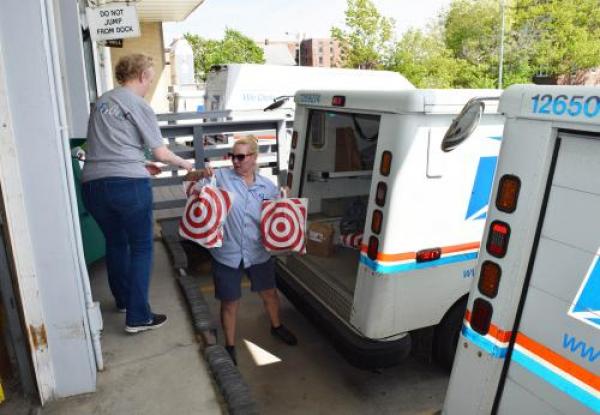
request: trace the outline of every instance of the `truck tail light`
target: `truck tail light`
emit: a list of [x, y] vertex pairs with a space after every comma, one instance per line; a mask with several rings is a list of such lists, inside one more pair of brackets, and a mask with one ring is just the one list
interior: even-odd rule
[[372, 235], [369, 239], [368, 249], [367, 251], [368, 257], [372, 260], [376, 260], [377, 258], [378, 251], [379, 245], [379, 241], [377, 237], [373, 236]]
[[375, 198], [375, 201], [378, 206], [383, 207], [385, 204], [386, 199], [387, 187], [386, 183], [382, 182], [379, 182], [377, 186]]
[[345, 96], [333, 96], [332, 101], [332, 106], [336, 106], [341, 107], [345, 106]]
[[295, 159], [295, 155], [292, 151], [292, 153], [290, 153], [288, 163], [288, 168], [290, 171], [294, 169]]
[[441, 256], [441, 248], [434, 248], [430, 249], [427, 249], [421, 250], [416, 253], [416, 263], [433, 261], [439, 259]]
[[481, 298], [478, 298], [474, 300], [471, 316], [470, 324], [472, 329], [481, 334], [486, 335], [489, 331], [490, 326], [493, 312], [493, 308], [491, 304], [487, 301]]
[[392, 153], [389, 151], [384, 151], [382, 155], [382, 157], [380, 167], [380, 174], [384, 176], [389, 176], [391, 169]]
[[500, 258], [504, 257], [506, 253], [510, 235], [510, 229], [509, 225], [503, 222], [499, 221], [493, 221], [490, 226], [490, 230], [486, 246], [487, 252], [496, 257]]
[[293, 174], [290, 172], [288, 172], [287, 177], [287, 181], [286, 183], [288, 188], [290, 189], [292, 188], [293, 180]]
[[520, 180], [517, 176], [511, 175], [505, 175], [500, 179], [496, 201], [496, 207], [501, 211], [508, 213], [514, 212], [516, 208], [521, 184]]
[[382, 228], [383, 214], [381, 210], [376, 209], [373, 212], [372, 218], [371, 229], [373, 233], [378, 234], [380, 233]]
[[489, 261], [485, 261], [482, 265], [478, 285], [479, 291], [486, 296], [490, 298], [495, 298], [498, 292], [499, 285], [501, 274], [501, 269], [499, 265], [493, 262]]
[[298, 140], [298, 133], [297, 131], [293, 131], [291, 145], [292, 149], [296, 149]]

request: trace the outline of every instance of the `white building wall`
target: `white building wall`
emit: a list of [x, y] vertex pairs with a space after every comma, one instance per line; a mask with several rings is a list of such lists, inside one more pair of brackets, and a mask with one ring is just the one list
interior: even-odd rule
[[[32, 342], [34, 361], [37, 370], [38, 386], [40, 378], [44, 379], [45, 385], [40, 392], [42, 401], [95, 390], [96, 370], [92, 348], [87, 328], [79, 253], [75, 233], [77, 229], [72, 216], [72, 192], [66, 179], [71, 170], [65, 161], [71, 159], [65, 152], [61, 129], [67, 129], [67, 136], [73, 137], [75, 122], [60, 126], [60, 102], [55, 87], [49, 31], [53, 19], [47, 20], [48, 0], [1, 0], [0, 5], [0, 58], [4, 71], [7, 103], [11, 118], [11, 134], [5, 134], [14, 146], [17, 172], [0, 167], [1, 183], [12, 182], [13, 176], [21, 176], [21, 188], [14, 188], [12, 194], [4, 194], [5, 202], [13, 203], [8, 199], [22, 197], [25, 212], [7, 211], [9, 232], [13, 223], [26, 222], [31, 243], [28, 252], [14, 251], [15, 262], [19, 264], [21, 257], [32, 259], [31, 269], [34, 275], [19, 274], [23, 267], [17, 267], [18, 279], [27, 277], [29, 281], [34, 281], [39, 290], [36, 297], [29, 296], [22, 298], [27, 319], [27, 310], [39, 307], [43, 323], [35, 329], [45, 331], [46, 344], [42, 335]], [[55, 2], [56, 13], [63, 13], [63, 8], [76, 7], [76, 0]], [[45, 352], [49, 355], [48, 364], [40, 366], [35, 363], [36, 355]], [[81, 114], [71, 111], [65, 111], [80, 121]], [[59, 20], [67, 24], [73, 24], [71, 19]], [[65, 50], [66, 45], [58, 44], [58, 50]]]

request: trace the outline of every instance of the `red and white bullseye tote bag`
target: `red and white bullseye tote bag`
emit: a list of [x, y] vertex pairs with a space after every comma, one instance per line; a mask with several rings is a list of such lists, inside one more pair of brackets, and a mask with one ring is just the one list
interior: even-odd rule
[[352, 233], [344, 235], [340, 235], [340, 245], [346, 247], [356, 249], [360, 249], [363, 237], [363, 233], [362, 232], [358, 232], [356, 233]]
[[284, 197], [279, 199], [263, 201], [260, 226], [263, 245], [270, 253], [284, 253], [291, 252], [304, 254], [306, 251], [305, 245], [306, 241], [306, 227], [308, 199], [304, 198], [290, 198]]
[[223, 224], [232, 206], [233, 194], [216, 186], [216, 179], [214, 177], [210, 180], [204, 179], [197, 182], [184, 182], [184, 189], [188, 197], [184, 212], [179, 225], [179, 233], [181, 237], [197, 243], [206, 248], [222, 247], [223, 235]]

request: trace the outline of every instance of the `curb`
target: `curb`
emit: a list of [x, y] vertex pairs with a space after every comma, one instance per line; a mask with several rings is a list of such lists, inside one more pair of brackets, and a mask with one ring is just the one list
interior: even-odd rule
[[[211, 334], [216, 339], [216, 334], [217, 326], [210, 313], [210, 309], [205, 299], [200, 290], [198, 282], [196, 278], [187, 275], [184, 270], [180, 268], [179, 271], [180, 275], [177, 280], [182, 289], [192, 315], [195, 332], [206, 337], [205, 334]], [[216, 343], [208, 342], [208, 344], [214, 344]]]
[[214, 345], [206, 348], [204, 354], [214, 378], [222, 393], [228, 407], [229, 413], [233, 415], [258, 415], [259, 411], [247, 385], [238, 369], [233, 363], [224, 347], [219, 345]]
[[228, 413], [232, 415], [259, 415], [258, 407], [251, 394], [250, 389], [239, 370], [234, 364], [224, 347], [216, 344], [217, 336], [217, 325], [210, 312], [209, 306], [200, 290], [198, 278], [188, 275], [185, 270], [188, 264], [187, 256], [181, 244], [181, 240], [174, 225], [173, 221], [162, 221], [160, 224], [162, 228], [163, 239], [165, 243], [173, 261], [173, 266], [180, 275], [176, 278], [182, 290], [190, 310], [195, 332], [203, 338], [204, 343], [203, 354], [212, 375], [227, 406]]

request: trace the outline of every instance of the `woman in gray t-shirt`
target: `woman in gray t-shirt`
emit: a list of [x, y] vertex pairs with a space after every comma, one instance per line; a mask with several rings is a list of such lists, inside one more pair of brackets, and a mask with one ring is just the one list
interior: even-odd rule
[[166, 315], [152, 313], [148, 301], [149, 284], [152, 265], [153, 243], [152, 193], [149, 172], [157, 173], [156, 167], [146, 164], [144, 149], [150, 149], [156, 160], [178, 166], [189, 171], [193, 170], [193, 164], [173, 154], [164, 144], [154, 112], [144, 99], [152, 83], [155, 74], [151, 58], [141, 53], [122, 57], [116, 66], [115, 75], [120, 87], [107, 92], [98, 99], [90, 116], [88, 127], [86, 162], [84, 166], [82, 191], [85, 206], [98, 223], [106, 239], [106, 261], [109, 283], [118, 310], [126, 313], [126, 331], [132, 333], [157, 328], [166, 323]]

